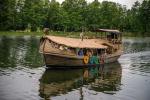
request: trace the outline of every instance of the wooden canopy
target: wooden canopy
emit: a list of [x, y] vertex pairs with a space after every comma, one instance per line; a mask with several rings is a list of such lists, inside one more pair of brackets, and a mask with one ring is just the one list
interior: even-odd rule
[[[68, 47], [77, 48], [83, 48], [98, 49], [105, 49], [108, 47], [102, 44], [105, 42], [102, 42], [104, 40], [98, 39], [83, 39], [83, 41], [80, 39], [74, 38], [70, 38], [55, 36], [46, 36], [44, 37], [58, 44], [60, 44]], [[97, 42], [98, 41], [99, 41], [101, 42]]]
[[118, 33], [122, 33], [118, 30], [106, 29], [98, 29], [95, 31], [100, 32], [107, 32]]

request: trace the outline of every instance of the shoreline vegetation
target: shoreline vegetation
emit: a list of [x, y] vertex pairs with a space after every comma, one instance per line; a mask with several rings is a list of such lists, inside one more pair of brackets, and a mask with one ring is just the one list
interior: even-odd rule
[[[42, 33], [38, 33], [44, 28], [49, 28], [49, 29], [54, 31], [54, 33], [60, 31], [61, 36], [62, 35], [66, 35], [66, 33], [65, 34], [61, 34], [63, 32], [67, 32], [67, 33], [72, 32], [72, 33], [77, 32], [85, 31], [86, 32], [93, 31], [100, 28], [105, 29], [115, 29], [126, 32], [129, 33], [127, 35], [134, 36], [139, 35], [137, 36], [141, 35], [137, 33], [142, 33], [140, 34], [146, 36], [146, 33], [150, 33], [150, 0], [143, 0], [143, 2], [135, 1], [131, 8], [128, 8], [124, 5], [114, 2], [110, 1], [106, 1], [94, 0], [88, 4], [87, 0], [65, 0], [61, 3], [56, 1], [59, 1], [57, 0], [5, 0], [1, 3], [0, 14], [0, 31], [12, 31], [11, 33], [7, 32], [6, 34], [13, 34], [20, 35], [17, 31], [23, 31], [30, 30], [32, 35], [36, 34], [40, 34], [39, 35]], [[31, 33], [21, 32], [21, 34], [29, 34]], [[135, 34], [131, 33], [127, 32], [134, 32]], [[57, 35], [59, 34], [54, 34]]]
[[[45, 34], [41, 31], [37, 32], [33, 32], [19, 31], [0, 31], [0, 36], [23, 36], [27, 35], [34, 36], [41, 36]], [[50, 30], [49, 35], [59, 36], [70, 37], [79, 38], [81, 32], [69, 32], [55, 31], [51, 31]], [[148, 33], [143, 34], [139, 33], [127, 32], [121, 32], [123, 33], [123, 37], [150, 37], [150, 34]], [[101, 36], [100, 35], [101, 33], [92, 32], [88, 31], [90, 32], [84, 32], [84, 35], [89, 37], [93, 37], [97, 35]]]

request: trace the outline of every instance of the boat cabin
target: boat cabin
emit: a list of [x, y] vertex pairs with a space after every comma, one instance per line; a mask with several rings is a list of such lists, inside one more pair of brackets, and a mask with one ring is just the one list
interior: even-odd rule
[[[40, 50], [43, 51], [48, 53], [49, 52], [64, 54], [68, 55], [72, 55], [81, 57], [85, 55], [98, 55], [103, 53], [101, 52], [105, 52], [108, 47], [105, 42], [105, 41], [98, 39], [84, 39], [83, 41], [80, 39], [74, 38], [70, 38], [51, 36], [46, 36], [43, 38], [47, 38], [47, 39], [43, 45]], [[44, 45], [44, 49], [42, 50], [42, 49]], [[109, 46], [109, 43], [108, 44]]]
[[122, 42], [121, 43], [122, 39], [122, 33], [118, 30], [102, 29], [98, 29], [94, 32], [100, 33], [100, 36], [97, 37], [100, 37], [102, 39], [106, 39], [107, 40], [111, 43], [116, 44], [121, 44]]

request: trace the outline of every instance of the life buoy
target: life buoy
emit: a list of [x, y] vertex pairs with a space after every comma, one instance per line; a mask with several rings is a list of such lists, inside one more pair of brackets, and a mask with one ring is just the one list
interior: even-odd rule
[[89, 57], [88, 56], [84, 56], [83, 60], [85, 64], [88, 64], [89, 60]]

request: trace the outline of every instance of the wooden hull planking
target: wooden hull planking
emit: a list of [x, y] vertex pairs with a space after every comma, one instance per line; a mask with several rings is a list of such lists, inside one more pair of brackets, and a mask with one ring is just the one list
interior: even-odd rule
[[[84, 58], [72, 58], [61, 56], [49, 54], [43, 54], [44, 56], [45, 61], [45, 65], [48, 67], [57, 67], [55, 66], [60, 67], [66, 67], [64, 66], [68, 67], [66, 66], [71, 67], [77, 67], [88, 66], [92, 66], [97, 64], [84, 64], [83, 59]], [[120, 56], [121, 55], [116, 55], [107, 57], [106, 56], [105, 63], [109, 63], [116, 62]]]

